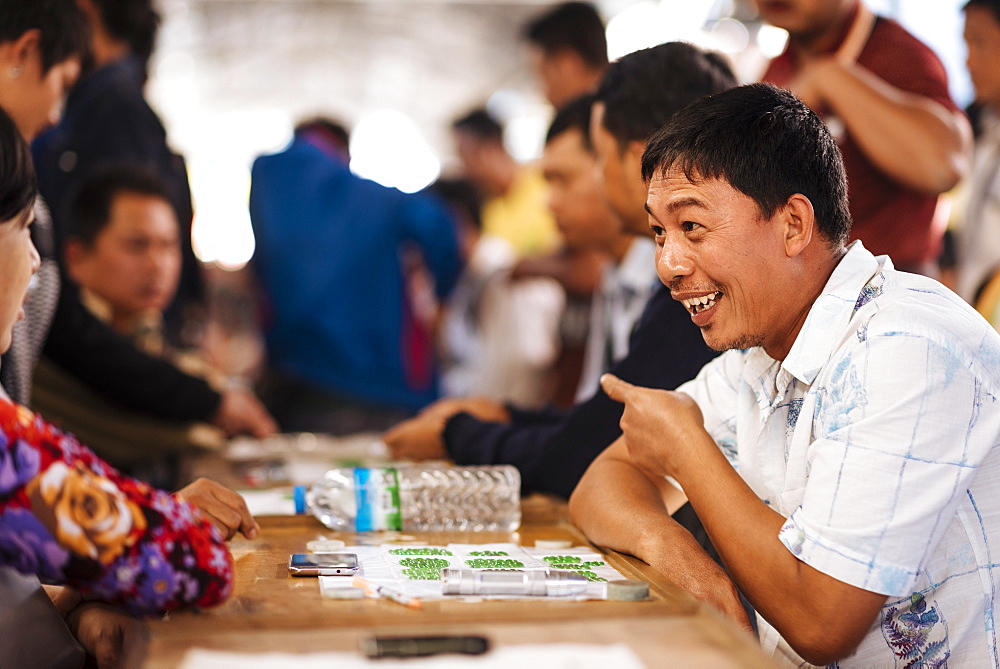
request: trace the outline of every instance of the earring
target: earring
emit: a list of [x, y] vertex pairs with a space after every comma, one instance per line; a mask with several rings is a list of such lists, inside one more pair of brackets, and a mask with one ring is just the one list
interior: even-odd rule
[[16, 79], [20, 77], [23, 73], [23, 66], [18, 65], [11, 68], [10, 73], [11, 78]]

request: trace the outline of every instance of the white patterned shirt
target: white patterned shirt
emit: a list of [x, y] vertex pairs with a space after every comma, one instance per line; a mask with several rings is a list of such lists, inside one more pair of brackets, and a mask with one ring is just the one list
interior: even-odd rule
[[[679, 388], [696, 399], [705, 417], [705, 425], [736, 470], [763, 501], [787, 519], [777, 538], [801, 561], [845, 583], [889, 596], [883, 609], [855, 654], [838, 663], [842, 667], [944, 666], [998, 667], [994, 601], [1000, 574], [1000, 334], [955, 294], [931, 279], [894, 270], [888, 256], [875, 257], [856, 241], [840, 262], [810, 312], [785, 361], [775, 362], [760, 348], [726, 352], [704, 368], [697, 378]], [[767, 622], [758, 616], [763, 649], [796, 665], [806, 666]]]

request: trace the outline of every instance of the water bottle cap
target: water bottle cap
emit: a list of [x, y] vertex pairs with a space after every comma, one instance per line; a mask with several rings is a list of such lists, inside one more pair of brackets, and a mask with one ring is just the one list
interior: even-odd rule
[[306, 501], [306, 486], [302, 485], [296, 485], [293, 489], [293, 495], [295, 511], [296, 514], [305, 514], [307, 506]]

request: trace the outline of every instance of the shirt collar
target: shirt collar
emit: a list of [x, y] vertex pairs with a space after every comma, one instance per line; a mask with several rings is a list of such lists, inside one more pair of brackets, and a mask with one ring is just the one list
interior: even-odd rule
[[608, 273], [614, 284], [620, 287], [629, 289], [634, 294], [648, 293], [657, 282], [655, 258], [656, 248], [652, 240], [644, 237], [635, 237], [622, 260], [617, 266], [610, 267]]
[[875, 256], [865, 248], [860, 241], [855, 241], [848, 247], [848, 251], [835, 268], [823, 290], [810, 309], [805, 322], [782, 365], [783, 369], [804, 383], [811, 384], [833, 354], [858, 306], [880, 294], [885, 271], [894, 269], [888, 256]]

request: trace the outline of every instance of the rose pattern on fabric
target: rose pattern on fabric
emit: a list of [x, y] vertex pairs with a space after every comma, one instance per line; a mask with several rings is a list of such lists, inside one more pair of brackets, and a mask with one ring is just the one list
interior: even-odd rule
[[48, 470], [27, 485], [26, 493], [31, 500], [33, 509], [60, 544], [68, 547], [77, 554], [108, 564], [120, 555], [136, 539], [135, 535], [146, 529], [145, 519], [136, 505], [128, 500], [108, 479], [96, 476], [84, 468], [80, 462], [73, 469], [61, 462], [55, 462]]
[[232, 561], [221, 534], [196, 508], [170, 494], [119, 473], [76, 440], [23, 407], [0, 398], [0, 563], [26, 573], [34, 573], [48, 583], [64, 583], [77, 588], [86, 596], [118, 605], [136, 614], [160, 613], [181, 607], [216, 605], [227, 598], [232, 588]]

